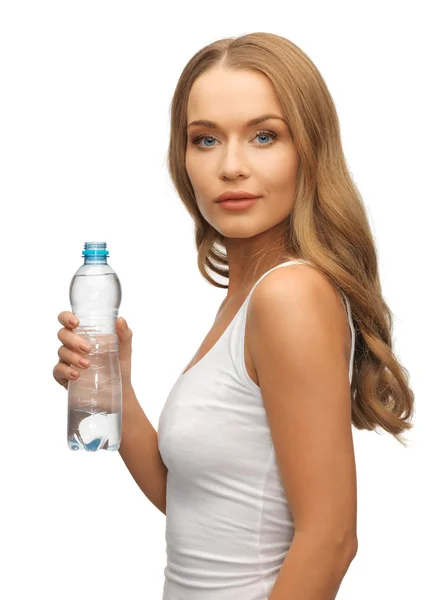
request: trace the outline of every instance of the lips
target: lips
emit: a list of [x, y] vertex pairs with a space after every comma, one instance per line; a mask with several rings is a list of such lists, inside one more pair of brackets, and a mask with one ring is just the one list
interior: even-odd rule
[[254, 205], [258, 201], [258, 196], [253, 198], [229, 199], [221, 201], [219, 203], [222, 209], [231, 210], [243, 210], [248, 208]]
[[228, 191], [221, 194], [216, 198], [215, 197], [215, 202], [222, 202], [232, 200], [238, 201], [239, 200], [255, 199], [259, 197], [258, 195], [247, 192], [245, 191], [239, 190], [237, 191]]
[[256, 199], [256, 197], [252, 198], [243, 197], [239, 197], [237, 198], [230, 198], [218, 201], [218, 203], [231, 202], [236, 202], [250, 200]]

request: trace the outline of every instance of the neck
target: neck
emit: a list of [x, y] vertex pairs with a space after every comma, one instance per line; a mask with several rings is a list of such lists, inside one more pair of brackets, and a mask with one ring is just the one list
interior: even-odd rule
[[287, 252], [283, 242], [285, 221], [268, 230], [250, 238], [224, 238], [225, 246], [228, 260], [229, 272], [229, 283], [226, 300], [227, 301], [233, 297], [245, 296], [262, 274], [278, 264], [292, 258]]

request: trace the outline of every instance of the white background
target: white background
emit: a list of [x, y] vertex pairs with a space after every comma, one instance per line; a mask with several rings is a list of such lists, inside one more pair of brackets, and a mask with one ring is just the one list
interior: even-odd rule
[[169, 106], [179, 74], [196, 51], [216, 39], [262, 30], [286, 37], [305, 51], [320, 70], [335, 100], [340, 120], [343, 145], [351, 173], [362, 194], [378, 248], [383, 294], [394, 314], [395, 353], [410, 373], [410, 384], [416, 395], [416, 412], [407, 450], [387, 434], [354, 430], [358, 483], [358, 552], [338, 592], [338, 600], [445, 598], [442, 573], [445, 497], [442, 484], [445, 460], [442, 437], [444, 419], [443, 350], [443, 245], [444, 164], [443, 23], [439, 18], [439, 2], [222, 2], [186, 2], [151, 4], [147, 2], [10, 0], [0, 4], [0, 125], [2, 402], [1, 407], [1, 532], [2, 570], [0, 596], [6, 599], [161, 599], [165, 564], [164, 516], [143, 495], [117, 453], [72, 453], [66, 443], [67, 392], [51, 377], [59, 346], [57, 314], [70, 308], [68, 292], [71, 278], [82, 262], [81, 253], [85, 240], [105, 240], [110, 251], [109, 262], [121, 280], [123, 296], [120, 312], [133, 330], [133, 383], [138, 399], [155, 428], [170, 388], [203, 339], [225, 294], [202, 279], [197, 267], [192, 222], [169, 180], [166, 163], [169, 129]]

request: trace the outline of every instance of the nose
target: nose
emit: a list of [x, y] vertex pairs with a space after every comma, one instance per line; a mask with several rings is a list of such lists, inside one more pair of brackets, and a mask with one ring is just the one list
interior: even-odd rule
[[227, 144], [225, 149], [220, 154], [220, 175], [225, 178], [232, 179], [242, 176], [248, 176], [250, 170], [248, 163], [246, 153], [241, 149], [241, 144], [234, 142]]

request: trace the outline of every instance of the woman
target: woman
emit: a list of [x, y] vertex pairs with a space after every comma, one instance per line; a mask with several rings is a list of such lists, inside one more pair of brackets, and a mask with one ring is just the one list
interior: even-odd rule
[[[319, 72], [307, 56], [287, 39], [264, 32], [214, 42], [194, 55], [181, 74], [172, 102], [169, 170], [180, 197], [194, 220], [199, 271], [212, 284], [228, 292], [202, 345], [180, 374], [162, 410], [157, 433], [144, 415], [131, 386], [131, 332], [120, 318], [116, 324], [124, 389], [123, 436], [119, 452], [143, 492], [166, 516], [167, 565], [165, 571], [164, 600], [287, 600], [294, 597], [333, 600], [357, 550], [355, 466], [351, 424], [360, 429], [383, 428], [405, 445], [400, 433], [412, 427], [413, 397], [405, 372], [392, 351], [392, 315], [381, 294], [375, 247], [362, 200], [349, 174], [343, 154], [335, 105]], [[70, 365], [79, 365], [78, 339], [67, 320], [74, 315], [66, 311], [60, 314], [62, 346], [53, 376], [66, 387]], [[254, 196], [249, 200], [220, 201], [233, 191], [233, 196]], [[228, 285], [213, 278], [214, 274], [228, 279]]]

